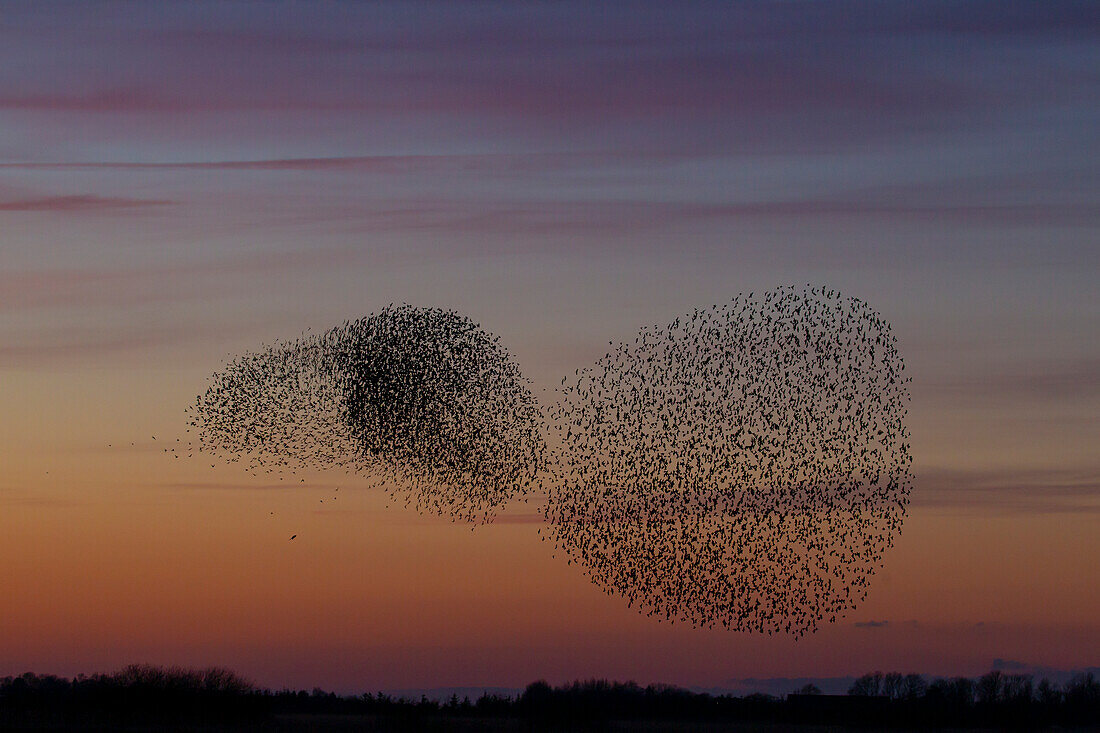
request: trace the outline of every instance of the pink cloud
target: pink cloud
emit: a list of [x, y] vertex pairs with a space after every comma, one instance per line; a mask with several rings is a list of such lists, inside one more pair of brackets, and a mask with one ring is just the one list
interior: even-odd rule
[[93, 195], [69, 195], [65, 196], [49, 196], [8, 201], [0, 201], [0, 211], [43, 212], [74, 212], [171, 205], [173, 201], [114, 197], [104, 197]]
[[457, 170], [472, 171], [489, 170], [542, 171], [623, 162], [637, 163], [658, 160], [684, 159], [688, 155], [667, 152], [657, 153], [646, 151], [605, 151], [579, 152], [566, 152], [513, 154], [507, 153], [381, 155], [194, 161], [144, 162], [110, 161], [12, 162], [0, 163], [0, 168], [36, 170], [96, 169], [125, 170], [165, 169], [172, 170], [335, 171], [343, 170], [386, 173], [433, 172], [441, 170]]
[[0, 109], [51, 111], [52, 112], [102, 112], [125, 111], [151, 111], [165, 108], [164, 100], [158, 98], [145, 92], [134, 89], [107, 89], [88, 94], [44, 93], [12, 94], [0, 96]]

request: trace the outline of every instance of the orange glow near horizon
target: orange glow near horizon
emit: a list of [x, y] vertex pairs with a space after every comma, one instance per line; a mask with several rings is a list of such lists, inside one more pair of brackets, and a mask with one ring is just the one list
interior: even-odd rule
[[[566, 566], [538, 536], [537, 498], [510, 507], [495, 524], [475, 529], [394, 505], [382, 490], [358, 488], [354, 475], [313, 472], [281, 482], [199, 455], [177, 459], [164, 452], [182, 433], [186, 383], [202, 378], [170, 371], [164, 375], [167, 396], [157, 402], [152, 387], [130, 376], [97, 377], [50, 400], [53, 381], [73, 375], [44, 372], [10, 380], [7, 411], [47, 406], [18, 433], [8, 433], [0, 526], [0, 586], [9, 590], [0, 602], [0, 654], [7, 674], [33, 669], [68, 674], [103, 671], [132, 662], [230, 666], [271, 687], [321, 685], [346, 691], [476, 684], [517, 687], [542, 676], [557, 681], [592, 675], [707, 686], [742, 677], [854, 674], [877, 667], [944, 673], [974, 673], [995, 657], [1020, 657], [1047, 667], [1087, 666], [1100, 615], [1096, 563], [1100, 542], [1093, 516], [921, 505], [919, 470], [915, 506], [865, 605], [838, 623], [803, 641], [689, 628], [650, 620], [590, 584], [576, 566]], [[133, 411], [116, 407], [122, 391], [133, 396]], [[869, 620], [889, 622], [878, 629], [853, 626]]]

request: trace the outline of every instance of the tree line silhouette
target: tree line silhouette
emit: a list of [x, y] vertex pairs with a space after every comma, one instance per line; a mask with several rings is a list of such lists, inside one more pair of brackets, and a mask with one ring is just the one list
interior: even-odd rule
[[1092, 672], [1077, 674], [1063, 684], [1026, 675], [992, 672], [975, 679], [963, 677], [928, 679], [921, 675], [877, 672], [857, 678], [847, 695], [823, 695], [811, 684], [782, 698], [761, 694], [742, 696], [701, 694], [673, 686], [588, 680], [553, 687], [545, 681], [534, 682], [516, 697], [486, 694], [475, 700], [453, 696], [447, 701], [394, 697], [381, 692], [345, 697], [321, 690], [264, 690], [229, 670], [214, 668], [199, 670], [132, 665], [114, 673], [68, 678], [30, 673], [0, 679], [0, 728], [126, 728], [153, 725], [198, 726], [229, 730], [263, 727], [274, 730], [327, 729], [326, 721], [372, 720], [372, 729], [423, 727], [444, 729], [453, 724], [465, 730], [572, 727], [616, 721], [711, 721], [846, 725], [988, 727], [1039, 727], [1073, 725], [1100, 726], [1100, 682]]

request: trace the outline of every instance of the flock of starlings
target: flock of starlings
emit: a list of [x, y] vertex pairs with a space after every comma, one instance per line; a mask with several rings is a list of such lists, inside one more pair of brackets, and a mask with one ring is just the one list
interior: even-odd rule
[[615, 345], [597, 362], [562, 379], [549, 403], [539, 400], [500, 340], [455, 311], [395, 304], [364, 318], [233, 358], [218, 372], [188, 412], [198, 448], [247, 465], [252, 472], [339, 467], [362, 476], [419, 510], [474, 524], [489, 522], [510, 500], [538, 499], [546, 525], [538, 531], [596, 584], [653, 617], [700, 626], [801, 636], [845, 615], [865, 598], [871, 577], [902, 528], [912, 484], [907, 413], [909, 380], [888, 323], [864, 302], [822, 287], [783, 287], [703, 308]]

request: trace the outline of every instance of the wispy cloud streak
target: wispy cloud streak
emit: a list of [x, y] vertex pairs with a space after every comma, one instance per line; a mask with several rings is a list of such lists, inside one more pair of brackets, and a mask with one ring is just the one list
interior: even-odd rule
[[63, 213], [121, 209], [170, 205], [173, 201], [116, 197], [107, 197], [86, 194], [82, 195], [52, 196], [5, 201], [0, 201], [0, 212], [58, 212]]
[[913, 501], [915, 505], [932, 508], [966, 511], [1049, 514], [1054, 513], [1100, 513], [1100, 469], [1050, 470], [1033, 469], [967, 470], [927, 468], [916, 474]]

